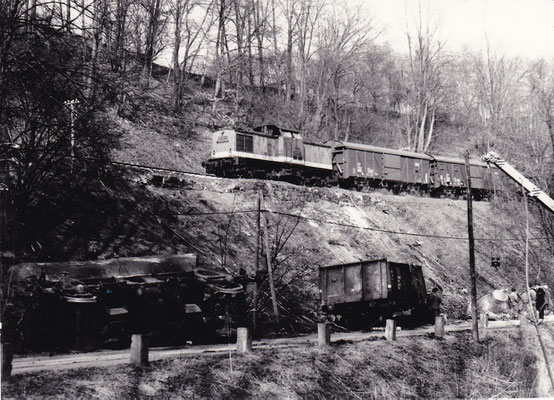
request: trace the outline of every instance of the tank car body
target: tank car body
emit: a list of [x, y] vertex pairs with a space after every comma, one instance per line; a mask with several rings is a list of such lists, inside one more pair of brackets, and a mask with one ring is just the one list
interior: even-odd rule
[[331, 147], [324, 144], [311, 143], [305, 142], [298, 131], [280, 128], [272, 125], [264, 125], [251, 131], [241, 130], [226, 130], [218, 131], [213, 134], [211, 156], [204, 164], [207, 172], [218, 176], [229, 177], [264, 178], [286, 180], [299, 183], [313, 184], [324, 183], [332, 177], [331, 152]]
[[319, 267], [320, 309], [326, 319], [335, 315], [348, 329], [358, 329], [370, 326], [380, 319], [390, 316], [396, 312], [410, 311], [413, 316], [418, 319], [423, 319], [425, 314], [426, 289], [421, 266], [403, 263], [391, 262], [386, 259], [377, 259]]

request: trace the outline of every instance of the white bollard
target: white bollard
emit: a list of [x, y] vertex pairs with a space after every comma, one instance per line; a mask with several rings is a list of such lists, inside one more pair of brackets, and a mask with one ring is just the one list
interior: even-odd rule
[[238, 327], [237, 330], [237, 336], [236, 351], [239, 353], [246, 353], [252, 351], [252, 339], [248, 328], [244, 327]]
[[139, 366], [145, 366], [149, 365], [148, 357], [149, 359], [148, 339], [147, 335], [143, 334], [134, 334], [131, 336], [130, 361], [132, 365]]
[[445, 334], [445, 328], [444, 317], [442, 316], [436, 316], [435, 319], [435, 337], [439, 338], [443, 338]]
[[330, 323], [326, 322], [322, 323], [318, 323], [318, 346], [321, 347], [325, 347], [329, 345], [330, 345]]
[[386, 322], [385, 332], [385, 336], [386, 340], [396, 341], [396, 320], [391, 319], [387, 319]]

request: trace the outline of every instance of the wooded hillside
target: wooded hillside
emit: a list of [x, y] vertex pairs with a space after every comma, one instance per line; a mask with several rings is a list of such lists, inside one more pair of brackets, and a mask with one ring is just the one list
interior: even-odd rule
[[[345, 140], [460, 157], [467, 151], [478, 157], [493, 148], [548, 193], [553, 182], [554, 114], [554, 68], [547, 60], [532, 61], [509, 58], [490, 45], [481, 52], [449, 53], [438, 37], [435, 24], [422, 13], [406, 27], [406, 54], [395, 53], [379, 38], [381, 30], [375, 18], [349, 5], [317, 0], [105, 0], [50, 2], [35, 0], [0, 0], [0, 120], [2, 191], [0, 244], [4, 261], [88, 258], [195, 250], [195, 239], [186, 234], [180, 239], [170, 230], [191, 228], [176, 218], [166, 227], [154, 212], [174, 212], [179, 199], [192, 208], [234, 207], [235, 196], [225, 204], [206, 198], [201, 206], [184, 202], [181, 196], [129, 183], [142, 179], [136, 171], [112, 166], [112, 160], [200, 171], [200, 162], [209, 155], [209, 132], [224, 126], [248, 127], [268, 122], [301, 130], [308, 141]], [[521, 269], [522, 199], [513, 188], [499, 193], [482, 229], [494, 239], [517, 238], [519, 245], [496, 241], [481, 249], [484, 261], [492, 252], [505, 254], [506, 264], [518, 269], [504, 271], [500, 283], [517, 282]], [[553, 255], [553, 218], [539, 207], [532, 209], [533, 232], [542, 239], [533, 246], [536, 279], [544, 279], [543, 263]], [[217, 255], [228, 232], [219, 219], [210, 230], [200, 224], [195, 228], [203, 235], [214, 234], [196, 248]], [[434, 249], [433, 258], [454, 263], [458, 256], [447, 249]], [[363, 241], [343, 247], [364, 257], [375, 254], [361, 252]], [[495, 285], [495, 271], [489, 271], [481, 282], [485, 288]], [[416, 217], [398, 220], [410, 225], [405, 230], [423, 227]], [[239, 249], [228, 264], [239, 268]], [[169, 68], [158, 64], [171, 53]], [[446, 271], [437, 269], [436, 276], [446, 280]], [[410, 243], [412, 257], [420, 245]], [[334, 238], [327, 238], [326, 247], [333, 247]], [[400, 211], [407, 214], [414, 212], [403, 205]], [[441, 210], [445, 222], [451, 214]], [[253, 188], [244, 198], [252, 199]], [[149, 223], [146, 231], [138, 223]]]

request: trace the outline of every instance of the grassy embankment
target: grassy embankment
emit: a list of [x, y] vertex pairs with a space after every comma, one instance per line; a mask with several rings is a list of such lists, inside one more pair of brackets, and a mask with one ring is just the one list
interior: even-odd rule
[[393, 342], [374, 340], [355, 343], [339, 343], [324, 351], [314, 348], [291, 348], [284, 350], [264, 350], [245, 355], [211, 355], [154, 362], [149, 368], [135, 369], [129, 366], [17, 375], [2, 387], [5, 398], [41, 398], [53, 396], [63, 398], [132, 398], [149, 396], [179, 398], [360, 398], [489, 398], [494, 396], [523, 398], [535, 396], [536, 362], [535, 352], [527, 338], [523, 337], [519, 329], [508, 332], [500, 333], [477, 344], [473, 342], [468, 334], [457, 334], [440, 341], [429, 337], [406, 338]]

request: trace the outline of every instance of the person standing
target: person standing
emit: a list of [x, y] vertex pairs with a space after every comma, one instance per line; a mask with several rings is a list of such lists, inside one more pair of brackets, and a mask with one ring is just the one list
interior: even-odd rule
[[520, 297], [515, 288], [512, 288], [510, 293], [508, 294], [509, 304], [513, 320], [514, 319], [516, 319], [518, 315], [521, 311], [521, 306]]
[[546, 306], [546, 293], [544, 289], [540, 286], [535, 290], [536, 294], [535, 306], [539, 314], [539, 319], [544, 319], [544, 313]]
[[429, 314], [431, 323], [435, 323], [435, 317], [440, 316], [441, 312], [440, 305], [441, 307], [442, 299], [439, 288], [434, 287], [432, 291], [427, 300], [427, 302], [429, 309]]

